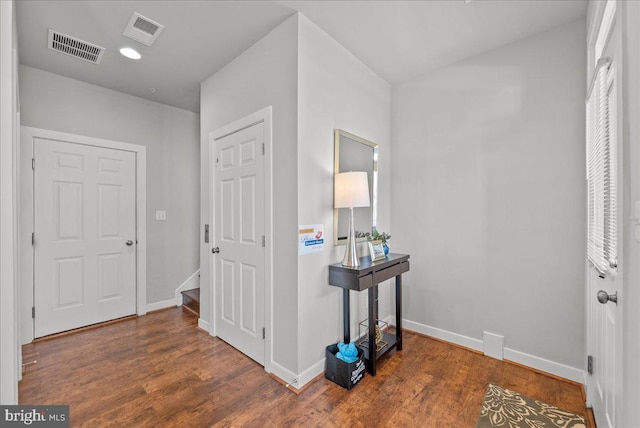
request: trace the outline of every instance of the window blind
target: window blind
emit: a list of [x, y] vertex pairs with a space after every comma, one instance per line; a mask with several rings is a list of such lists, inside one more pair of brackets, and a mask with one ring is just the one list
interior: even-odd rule
[[617, 188], [617, 137], [616, 132], [617, 106], [614, 68], [609, 61], [599, 62], [593, 84], [588, 94], [587, 103], [586, 157], [588, 213], [588, 227], [587, 254], [589, 260], [601, 275], [614, 275], [617, 267], [617, 206], [616, 202]]

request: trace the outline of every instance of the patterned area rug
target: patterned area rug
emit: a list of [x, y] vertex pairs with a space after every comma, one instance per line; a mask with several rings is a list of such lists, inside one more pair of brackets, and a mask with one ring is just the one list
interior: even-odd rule
[[573, 428], [586, 428], [586, 423], [583, 417], [560, 409], [500, 387], [490, 384], [487, 389], [476, 428], [498, 427], [515, 428], [546, 428], [550, 427]]

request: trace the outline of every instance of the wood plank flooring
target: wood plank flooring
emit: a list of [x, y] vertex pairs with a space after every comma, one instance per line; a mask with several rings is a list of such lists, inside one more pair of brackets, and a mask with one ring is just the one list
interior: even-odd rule
[[583, 392], [580, 386], [550, 377], [516, 365], [503, 362], [433, 339], [410, 333], [404, 335], [404, 349], [380, 360], [377, 377], [367, 376], [350, 392], [323, 378], [299, 394], [295, 394], [270, 377], [263, 368], [224, 342], [196, 328], [198, 317], [186, 310], [175, 308], [110, 325], [23, 346], [23, 354], [39, 362], [26, 367], [19, 389], [20, 404], [69, 404], [71, 425], [91, 427], [115, 426], [136, 427], [280, 426], [309, 427], [413, 426], [418, 427], [474, 427], [487, 384], [493, 383], [586, 417]]

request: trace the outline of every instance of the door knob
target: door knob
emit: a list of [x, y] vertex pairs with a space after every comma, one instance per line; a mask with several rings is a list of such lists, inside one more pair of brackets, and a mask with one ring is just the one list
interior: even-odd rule
[[610, 301], [616, 303], [617, 306], [617, 292], [611, 295], [610, 295], [605, 291], [600, 289], [597, 293], [597, 297], [598, 301], [602, 304], [605, 304]]
[[220, 251], [219, 247], [215, 247], [213, 248], [212, 249], [212, 253], [216, 254], [220, 252]]
[[133, 245], [133, 241], [131, 240], [127, 240], [126, 243], [127, 246], [131, 246]]

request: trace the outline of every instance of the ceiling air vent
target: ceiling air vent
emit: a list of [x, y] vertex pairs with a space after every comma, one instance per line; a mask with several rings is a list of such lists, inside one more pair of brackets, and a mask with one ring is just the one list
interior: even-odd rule
[[86, 42], [74, 37], [49, 29], [48, 40], [48, 48], [95, 64], [100, 64], [105, 48], [99, 46], [91, 43]]
[[164, 28], [164, 26], [150, 19], [143, 16], [136, 12], [134, 12], [123, 33], [123, 35], [147, 46], [151, 46]]

